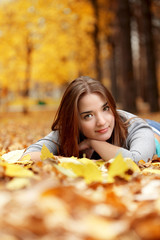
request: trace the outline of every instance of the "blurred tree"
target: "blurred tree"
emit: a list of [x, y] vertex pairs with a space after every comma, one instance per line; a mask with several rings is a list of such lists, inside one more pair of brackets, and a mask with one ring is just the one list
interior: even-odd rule
[[[46, 9], [50, 8], [50, 11], [46, 11], [43, 15], [45, 22], [46, 33], [43, 40], [41, 48], [37, 51], [35, 53], [34, 59], [40, 62], [34, 67], [34, 72], [35, 78], [38, 78], [37, 73], [40, 77], [39, 78], [40, 81], [44, 81], [43, 79], [47, 78], [49, 82], [54, 82], [58, 84], [64, 83], [82, 74], [95, 76], [94, 59], [94, 45], [92, 37], [92, 33], [94, 28], [94, 21], [93, 10], [91, 5], [89, 1], [80, 1], [76, 2], [71, 0], [70, 1], [66, 1], [62, 0], [61, 3], [50, 1], [49, 2]], [[45, 3], [39, 0], [39, 4], [43, 4]], [[45, 7], [41, 7], [39, 11], [42, 11]]]
[[[138, 57], [136, 55], [134, 70], [137, 74], [137, 94], [144, 102], [149, 103], [150, 107], [153, 111], [158, 111], [153, 109], [150, 102], [151, 101], [155, 108], [158, 100], [158, 86], [156, 77], [159, 76], [156, 67], [156, 61], [158, 66], [159, 53], [158, 49], [160, 36], [159, 32], [159, 26], [158, 22], [160, 22], [160, 17], [158, 13], [160, 9], [160, 5], [159, 5], [157, 0], [153, 0], [148, 3], [145, 0], [145, 4], [147, 4], [147, 12], [145, 11], [146, 7], [144, 7], [142, 1], [136, 0], [131, 1], [132, 5], [132, 9], [133, 17], [132, 21], [136, 21], [138, 35], [137, 33], [137, 42], [140, 45], [136, 49]], [[150, 62], [152, 61], [152, 65], [147, 61], [148, 57]], [[157, 91], [153, 94], [153, 87]], [[154, 61], [150, 60], [154, 57]], [[150, 16], [147, 16], [149, 12]], [[152, 73], [152, 79], [151, 76], [151, 71]], [[149, 100], [149, 98], [152, 99], [153, 100]]]
[[145, 44], [146, 54], [146, 81], [147, 95], [148, 101], [150, 105], [150, 109], [153, 113], [154, 112], [159, 110], [158, 97], [158, 87], [156, 73], [156, 66], [155, 53], [153, 37], [152, 26], [151, 0], [141, 0], [142, 21], [143, 27], [144, 38]]
[[67, 1], [63, 0], [61, 2], [46, 0], [45, 2], [41, 0], [30, 0], [23, 2], [19, 0], [13, 0], [11, 5], [9, 2], [4, 2], [0, 4], [0, 10], [1, 14], [0, 21], [0, 50], [1, 54], [0, 59], [0, 76], [2, 80], [2, 85], [7, 85], [10, 89], [12, 84], [14, 89], [18, 88], [26, 97], [29, 93], [30, 87], [33, 87], [35, 82], [51, 82], [55, 84], [62, 84], [71, 80], [81, 74], [95, 76], [94, 59], [94, 45], [92, 37], [92, 33], [94, 29], [94, 18], [92, 5], [89, 2], [83, 1], [76, 2], [71, 0]]
[[112, 88], [113, 83], [110, 78], [110, 70], [109, 59], [111, 58], [112, 54], [111, 45], [108, 40], [113, 34], [114, 30], [112, 25], [115, 20], [115, 14], [113, 8], [109, 7], [111, 6], [113, 1], [112, 2], [108, 0], [95, 0], [97, 1], [92, 0], [92, 5], [94, 10], [95, 22], [95, 26], [93, 34], [93, 38], [95, 45], [94, 43], [96, 50], [95, 58], [98, 60], [94, 61], [98, 64], [96, 64], [97, 74], [97, 79], [99, 79], [108, 87], [112, 90], [111, 88]]
[[[122, 108], [135, 112], [136, 93], [135, 78], [138, 84], [138, 94], [142, 96], [145, 100], [149, 96], [147, 90], [151, 85], [151, 81], [145, 81], [146, 77], [152, 78], [152, 86], [156, 87], [153, 74], [147, 72], [152, 65], [152, 72], [155, 67], [154, 60], [152, 64], [147, 60], [149, 55], [152, 51], [146, 50], [145, 43], [146, 35], [141, 9], [140, 0], [125, 0], [121, 1], [117, 0], [79, 0], [81, 1], [69, 0], [54, 1], [52, 0], [29, 0], [25, 1], [17, 0], [10, 1], [0, 1], [0, 70], [1, 88], [8, 87], [9, 91], [16, 91], [27, 96], [31, 88], [36, 89], [37, 83], [42, 88], [50, 82], [50, 86], [65, 84], [80, 75], [89, 75], [102, 81], [111, 89], [117, 101], [122, 103]], [[135, 55], [135, 48], [131, 44], [131, 39], [133, 41], [133, 25], [135, 24], [130, 7], [138, 6], [139, 13], [133, 12], [137, 19], [137, 29], [134, 29], [134, 34], [138, 28], [140, 48], [137, 50], [140, 58], [133, 67], [132, 62], [132, 54]], [[153, 24], [157, 25], [157, 29], [152, 30], [152, 43], [151, 50], [153, 45], [153, 36], [157, 47], [159, 44], [159, 29], [158, 24], [159, 14], [158, 7], [159, 5], [157, 0], [150, 0], [152, 3], [152, 11], [156, 17]], [[156, 92], [150, 92], [150, 102], [154, 93], [156, 99], [152, 100], [152, 104], [157, 101]], [[157, 59], [159, 59], [159, 55], [157, 50]], [[149, 24], [147, 19], [145, 24]], [[155, 58], [152, 55], [151, 59]], [[136, 74], [136, 79], [133, 73]]]
[[110, 49], [111, 53], [110, 52], [109, 66], [110, 70], [111, 84], [111, 91], [116, 101], [119, 101], [118, 87], [117, 76], [116, 55], [116, 47], [115, 40], [114, 36], [109, 36], [108, 39], [108, 44], [110, 45]]
[[109, 61], [108, 59], [109, 65], [109, 74], [111, 82], [111, 91], [116, 101], [119, 102], [120, 99], [119, 98], [118, 79], [118, 66], [117, 61], [119, 58], [117, 53], [118, 53], [118, 32], [118, 28], [119, 24], [118, 24], [116, 15], [117, 9], [117, 2], [114, 0], [109, 2], [108, 11], [112, 13], [113, 17], [112, 18], [112, 22], [111, 20], [109, 24], [111, 31], [110, 29], [110, 34], [106, 37], [108, 45], [109, 55]]
[[122, 105], [124, 109], [132, 112], [136, 112], [136, 97], [135, 99], [136, 93], [134, 78], [133, 73], [132, 55], [131, 42], [131, 38], [130, 15], [130, 11], [129, 0], [124, 0], [122, 1], [118, 1], [118, 10], [117, 14], [119, 23], [119, 41], [121, 53], [121, 59], [120, 63], [121, 69], [120, 93], [120, 94]]
[[95, 21], [93, 35], [94, 42], [95, 46], [95, 63], [96, 73], [97, 77], [96, 75], [97, 80], [102, 81], [102, 74], [101, 63], [100, 54], [101, 56], [100, 51], [100, 41], [99, 37], [100, 39], [99, 32], [100, 30], [99, 29], [100, 25], [99, 27], [99, 9], [98, 0], [91, 0], [91, 2], [93, 7], [95, 19]]
[[[133, 17], [134, 17], [133, 21], [135, 20], [137, 26], [138, 42], [138, 56], [135, 60], [135, 61], [137, 64], [135, 67], [135, 72], [137, 72], [137, 83], [136, 81], [137, 87], [137, 96], [141, 98], [144, 102], [147, 102], [147, 98], [146, 79], [146, 64], [145, 49], [145, 45], [144, 30], [142, 22], [142, 17], [141, 4], [139, 0], [137, 1], [133, 1], [132, 8]], [[137, 66], [137, 70], [136, 68]]]

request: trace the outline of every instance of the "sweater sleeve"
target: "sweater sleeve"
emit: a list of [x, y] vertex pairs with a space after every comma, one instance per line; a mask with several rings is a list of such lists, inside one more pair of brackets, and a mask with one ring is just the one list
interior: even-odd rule
[[129, 125], [128, 130], [128, 136], [126, 140], [126, 147], [124, 148], [119, 148], [121, 149], [117, 152], [119, 153], [121, 152], [123, 156], [123, 157], [127, 157], [133, 159], [137, 164], [139, 160], [143, 160], [146, 162], [150, 159], [152, 159], [153, 155], [156, 154], [156, 150], [155, 141], [154, 135], [152, 130], [150, 127], [144, 120], [137, 117], [137, 118], [132, 119]]
[[52, 153], [56, 155], [57, 154], [58, 140], [58, 131], [53, 131], [48, 134], [48, 135], [43, 138], [39, 140], [35, 143], [31, 145], [26, 149], [25, 154], [27, 153], [34, 152], [40, 152], [42, 148], [43, 145], [45, 144], [45, 145], [49, 150]]

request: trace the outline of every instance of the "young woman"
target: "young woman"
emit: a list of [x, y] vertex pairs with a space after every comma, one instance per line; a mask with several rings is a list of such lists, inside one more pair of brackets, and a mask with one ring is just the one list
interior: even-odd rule
[[130, 113], [121, 110], [117, 110], [115, 102], [109, 91], [98, 81], [86, 76], [82, 76], [72, 81], [66, 90], [63, 96], [52, 126], [52, 131], [45, 137], [29, 147], [24, 154], [30, 154], [33, 160], [40, 160], [41, 150], [43, 144], [55, 155], [59, 155], [67, 157], [73, 156], [78, 157], [82, 157], [84, 152], [89, 159], [99, 159], [108, 160], [114, 157], [121, 152], [124, 157], [128, 157], [137, 162], [142, 159], [145, 161], [152, 158], [155, 153], [156, 155], [156, 143], [157, 145], [157, 151], [160, 150], [160, 123], [156, 122], [157, 126], [152, 129], [150, 125], [155, 124], [154, 120], [148, 123], [144, 120]]

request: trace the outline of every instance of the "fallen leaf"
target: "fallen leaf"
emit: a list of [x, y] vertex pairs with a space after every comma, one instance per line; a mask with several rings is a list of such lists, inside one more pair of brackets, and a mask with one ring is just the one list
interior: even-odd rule
[[120, 177], [126, 180], [129, 180], [131, 177], [130, 173], [129, 175], [129, 170], [131, 170], [133, 172], [140, 172], [140, 170], [138, 166], [130, 159], [124, 159], [120, 153], [111, 163], [109, 166], [108, 173], [107, 182], [111, 183], [115, 181], [115, 177]]
[[30, 179], [28, 178], [15, 178], [13, 179], [9, 182], [6, 184], [6, 188], [9, 190], [17, 190], [21, 189], [30, 185]]
[[10, 163], [16, 163], [22, 156], [24, 152], [24, 149], [20, 150], [17, 150], [11, 151], [2, 155], [2, 158], [6, 161]]
[[5, 171], [5, 175], [9, 176], [10, 177], [33, 177], [34, 175], [35, 174], [31, 171], [21, 166], [16, 164], [12, 164], [0, 162], [0, 164], [3, 168], [4, 166]]
[[98, 182], [102, 182], [103, 178], [102, 179], [102, 174], [97, 165], [92, 161], [86, 158], [80, 158], [82, 159], [78, 159], [78, 161], [80, 164], [72, 162], [63, 162], [58, 165], [62, 166], [64, 168], [72, 170], [74, 174], [76, 174], [77, 177], [83, 177], [85, 180], [87, 184], [98, 181]]
[[40, 156], [41, 160], [51, 159], [55, 159], [55, 157], [52, 153], [51, 154], [49, 150], [45, 145], [44, 143], [43, 146], [41, 150], [41, 155]]
[[156, 174], [160, 174], [160, 170], [158, 169], [154, 169], [144, 168], [146, 169], [142, 170], [142, 173], [147, 173]]

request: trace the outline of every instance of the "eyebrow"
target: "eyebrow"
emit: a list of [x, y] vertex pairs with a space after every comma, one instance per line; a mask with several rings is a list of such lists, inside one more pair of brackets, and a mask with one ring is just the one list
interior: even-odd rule
[[107, 106], [108, 104], [108, 102], [106, 102], [102, 107], [102, 108]]
[[[80, 115], [87, 114], [91, 113], [92, 111], [93, 110], [89, 111], [88, 111], [80, 113]], [[107, 106], [108, 104], [108, 102], [106, 102], [106, 103], [102, 105], [102, 108]]]
[[93, 111], [88, 111], [80, 113], [80, 115], [87, 114], [91, 113]]

